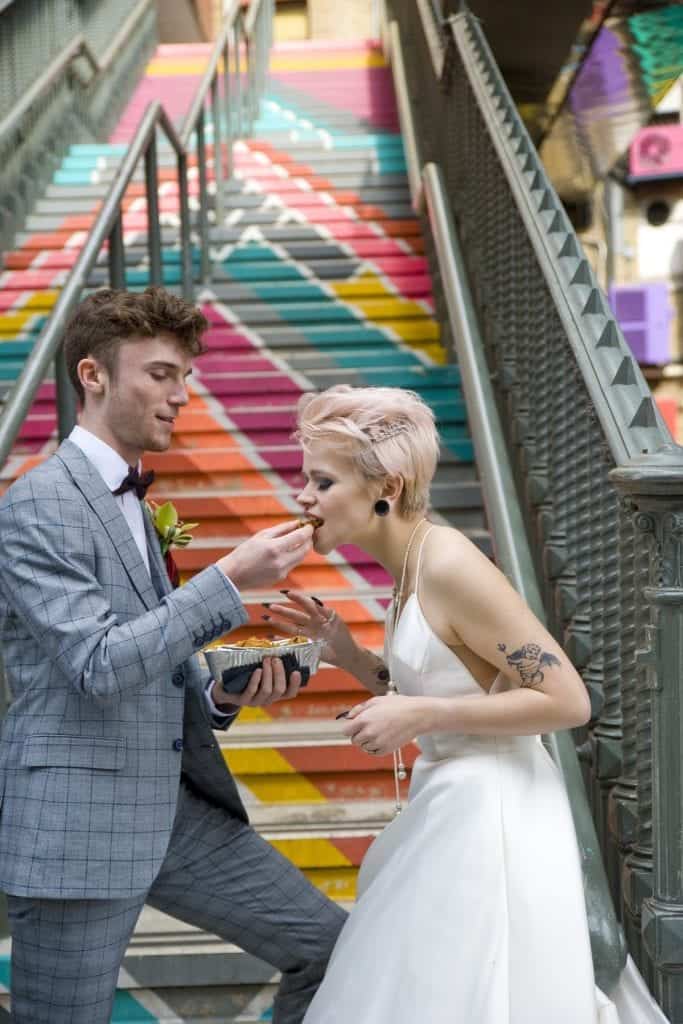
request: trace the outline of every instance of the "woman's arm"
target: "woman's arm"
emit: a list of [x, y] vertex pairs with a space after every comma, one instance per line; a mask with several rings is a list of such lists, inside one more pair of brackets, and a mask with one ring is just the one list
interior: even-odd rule
[[353, 741], [384, 753], [412, 739], [417, 734], [448, 731], [477, 735], [525, 735], [545, 733], [586, 723], [590, 715], [590, 703], [584, 684], [569, 659], [502, 574], [472, 543], [453, 530], [439, 530], [438, 547], [436, 536], [426, 550], [420, 592], [422, 606], [429, 623], [447, 645], [463, 642], [470, 650], [507, 678], [510, 688], [503, 691], [448, 698], [430, 697], [396, 697], [389, 700], [371, 700], [352, 709], [344, 729]]

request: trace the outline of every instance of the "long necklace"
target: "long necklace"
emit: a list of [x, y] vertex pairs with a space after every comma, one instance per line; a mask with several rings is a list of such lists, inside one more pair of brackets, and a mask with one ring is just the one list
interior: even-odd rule
[[[392, 624], [390, 641], [388, 647], [388, 656], [390, 680], [387, 684], [387, 696], [396, 695], [398, 691], [394, 679], [392, 653], [393, 641], [399, 613], [404, 592], [404, 588], [409, 557], [415, 537], [420, 526], [427, 521], [424, 516], [414, 527], [409, 537], [403, 561], [402, 570], [398, 589], [394, 589], [392, 605]], [[393, 768], [395, 788], [395, 814], [401, 813], [402, 805], [400, 790], [400, 782], [407, 778], [407, 771], [402, 756], [402, 751], [400, 747], [393, 754]]]

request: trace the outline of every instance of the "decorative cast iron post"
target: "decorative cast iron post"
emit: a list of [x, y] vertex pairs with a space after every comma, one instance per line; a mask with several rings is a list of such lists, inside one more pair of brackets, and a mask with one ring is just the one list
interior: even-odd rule
[[647, 667], [646, 677], [652, 705], [652, 810], [653, 866], [652, 893], [643, 900], [641, 915], [643, 945], [652, 965], [655, 996], [673, 1024], [683, 1024], [683, 449], [675, 444], [665, 444], [654, 454], [635, 457], [609, 474], [619, 492], [631, 499], [635, 508], [635, 526], [649, 538], [651, 555], [649, 578], [644, 597], [651, 609], [651, 624], [647, 631], [650, 645], [638, 654]]

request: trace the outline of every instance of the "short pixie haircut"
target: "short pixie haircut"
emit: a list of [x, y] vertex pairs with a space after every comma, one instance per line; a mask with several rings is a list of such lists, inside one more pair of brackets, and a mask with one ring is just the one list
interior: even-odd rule
[[354, 388], [340, 384], [317, 394], [307, 393], [300, 398], [297, 410], [297, 429], [295, 437], [305, 451], [314, 442], [330, 443], [339, 451], [349, 456], [360, 473], [369, 483], [381, 485], [389, 476], [401, 476], [404, 485], [398, 504], [399, 514], [406, 519], [425, 513], [429, 506], [429, 488], [436, 469], [440, 446], [432, 410], [415, 392], [399, 388], [381, 387]]

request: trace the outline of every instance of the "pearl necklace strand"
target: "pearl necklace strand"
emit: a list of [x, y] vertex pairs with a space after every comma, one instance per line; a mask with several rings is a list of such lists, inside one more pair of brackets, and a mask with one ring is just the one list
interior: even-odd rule
[[[388, 648], [388, 657], [390, 678], [387, 684], [387, 696], [399, 694], [393, 678], [392, 649], [399, 609], [402, 613], [401, 602], [403, 597], [409, 556], [419, 527], [428, 520], [423, 516], [414, 527], [409, 537], [403, 561], [399, 587], [393, 591], [391, 636]], [[395, 787], [395, 815], [399, 814], [402, 809], [402, 803], [400, 793], [400, 782], [407, 778], [407, 771], [402, 756], [402, 751], [399, 747], [393, 754], [393, 767]]]

